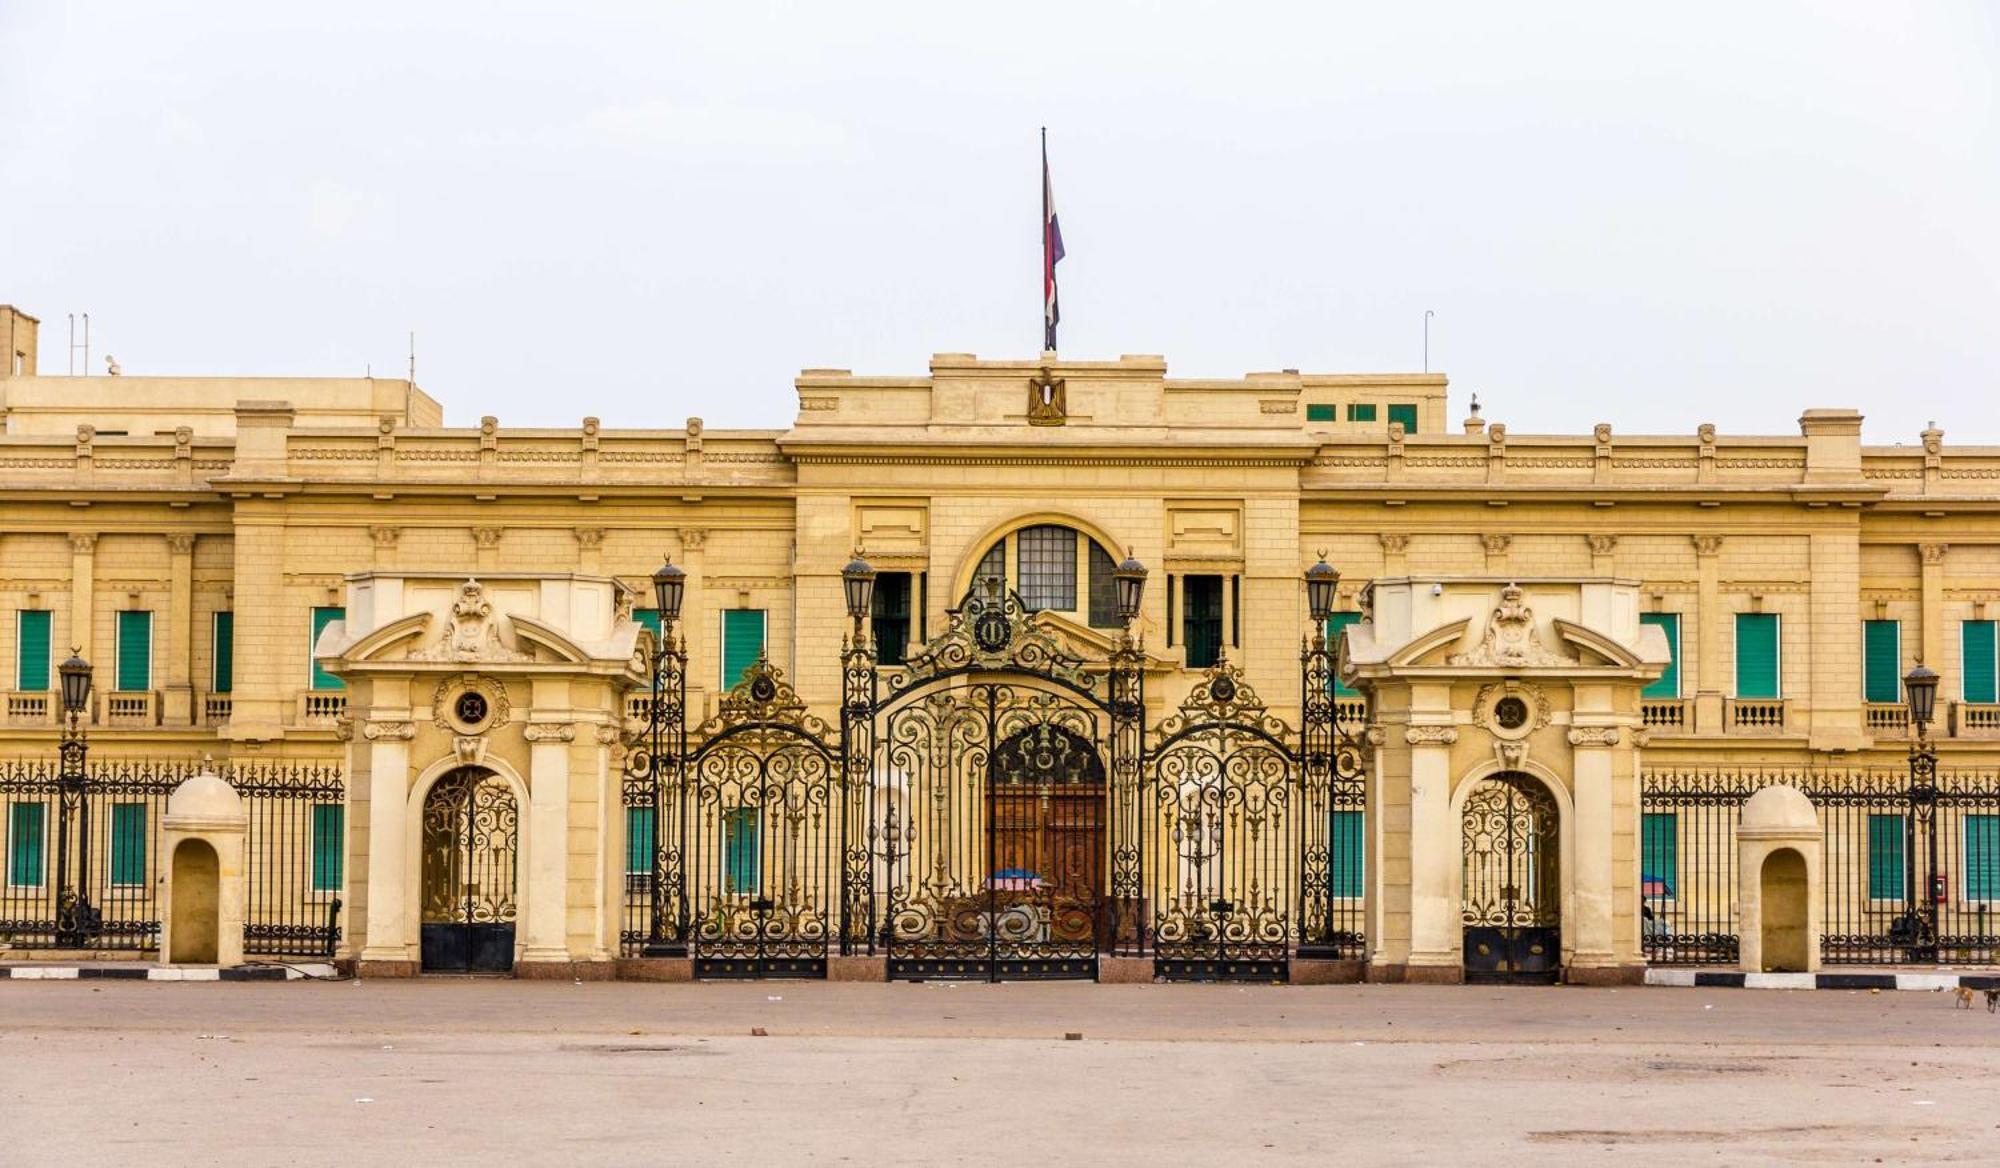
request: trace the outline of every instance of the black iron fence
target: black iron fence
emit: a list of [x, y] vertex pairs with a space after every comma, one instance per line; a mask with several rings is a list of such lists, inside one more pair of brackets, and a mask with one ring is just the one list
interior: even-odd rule
[[2000, 959], [2000, 772], [1939, 771], [1932, 782], [1895, 768], [1834, 770], [1695, 770], [1648, 772], [1642, 779], [1641, 876], [1643, 945], [1649, 962], [1670, 965], [1732, 964], [1739, 958], [1737, 830], [1744, 804], [1761, 788], [1782, 782], [1799, 788], [1815, 806], [1823, 836], [1821, 960], [1828, 964], [1989, 964]]
[[[331, 957], [339, 938], [345, 831], [345, 785], [339, 764], [288, 761], [212, 763], [201, 760], [92, 760], [85, 771], [79, 797], [64, 804], [58, 759], [0, 760], [0, 832], [4, 832], [0, 894], [0, 949], [76, 949], [140, 951], [157, 949], [161, 930], [158, 890], [172, 858], [162, 853], [163, 826], [168, 798], [180, 783], [207, 769], [216, 772], [242, 796], [247, 814], [245, 953], [254, 955]], [[64, 896], [74, 897], [74, 914], [62, 913]]]

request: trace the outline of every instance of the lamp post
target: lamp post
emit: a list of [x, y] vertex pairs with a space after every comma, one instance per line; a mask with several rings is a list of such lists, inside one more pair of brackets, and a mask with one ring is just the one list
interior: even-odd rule
[[[71, 657], [58, 666], [63, 722], [60, 744], [56, 927], [56, 938], [59, 948], [82, 948], [97, 933], [101, 916], [89, 900], [90, 846], [89, 804], [86, 795], [87, 738], [82, 719], [88, 707], [93, 678], [92, 666], [74, 648]], [[78, 824], [75, 867], [70, 866], [69, 823]]]
[[1336, 908], [1335, 887], [1339, 865], [1351, 865], [1351, 859], [1337, 856], [1332, 831], [1333, 810], [1361, 808], [1365, 799], [1364, 742], [1342, 729], [1338, 718], [1335, 687], [1338, 645], [1328, 639], [1328, 624], [1337, 600], [1340, 575], [1322, 554], [1302, 575], [1311, 627], [1302, 639], [1300, 759], [1306, 808], [1298, 910], [1301, 923], [1299, 955], [1332, 959], [1356, 956], [1359, 933]]
[[[1937, 785], [1937, 752], [1927, 730], [1932, 720], [1940, 675], [1919, 661], [1903, 678], [1911, 729], [1908, 796], [1910, 807], [1906, 840], [1906, 918], [1909, 937], [1909, 959], [1912, 963], [1937, 961], [1938, 867], [1936, 823]], [[1916, 880], [1916, 840], [1920, 832], [1927, 851], [1926, 880]]]
[[877, 573], [857, 549], [854, 556], [842, 569], [842, 583], [847, 612], [853, 622], [854, 638], [858, 644], [865, 636], [864, 623], [871, 613]]
[[851, 793], [841, 818], [841, 853], [845, 870], [841, 885], [839, 942], [842, 955], [874, 951], [875, 933], [872, 854], [878, 854], [892, 884], [903, 856], [899, 811], [893, 787], [886, 792], [878, 821], [874, 800], [868, 797], [879, 674], [872, 642], [864, 623], [871, 613], [877, 574], [858, 548], [841, 571], [843, 600], [853, 628], [842, 644], [841, 746], [844, 784]]
[[653, 842], [652, 889], [648, 939], [643, 951], [647, 957], [681, 957], [687, 953], [688, 911], [685, 882], [686, 816], [681, 813], [682, 757], [685, 752], [685, 720], [686, 650], [674, 632], [684, 601], [687, 573], [668, 559], [650, 576], [660, 625], [650, 664], [651, 699], [648, 709], [649, 754], [648, 765], [652, 803]]

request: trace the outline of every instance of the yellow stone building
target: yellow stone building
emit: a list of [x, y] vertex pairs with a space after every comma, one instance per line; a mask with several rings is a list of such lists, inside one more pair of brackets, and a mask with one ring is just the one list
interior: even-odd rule
[[[331, 952], [377, 975], [468, 965], [565, 976], [1231, 976], [1450, 980], [1507, 973], [1628, 982], [1650, 961], [1736, 961], [1736, 808], [1769, 781], [1808, 787], [1824, 816], [1809, 905], [1828, 959], [1995, 960], [1985, 913], [2000, 896], [2000, 800], [1978, 783], [1919, 808], [1904, 788], [1911, 733], [1899, 678], [1920, 659], [1943, 675], [1934, 727], [1942, 774], [2000, 767], [1994, 624], [2000, 614], [2000, 448], [1949, 448], [1936, 428], [1892, 446], [1864, 446], [1858, 412], [1807, 408], [1796, 435], [1744, 436], [1704, 422], [1683, 435], [1537, 434], [1447, 409], [1445, 376], [1258, 373], [1231, 379], [1173, 379], [1163, 358], [990, 360], [939, 353], [921, 377], [801, 372], [796, 422], [785, 431], [601, 426], [445, 428], [437, 402], [404, 380], [38, 376], [34, 319], [0, 305], [4, 595], [6, 864], [0, 949], [156, 945], [161, 812], [174, 782], [212, 764], [244, 795], [248, 819], [246, 935], [253, 953]], [[95, 816], [79, 824], [52, 778], [61, 718], [56, 666], [72, 646], [96, 668], [86, 713]], [[685, 653], [685, 735], [654, 748], [649, 681], [662, 630], [650, 577], [666, 556], [687, 575], [665, 643]], [[1312, 672], [1307, 569], [1322, 559], [1339, 571], [1327, 625], [1338, 678]], [[876, 575], [865, 621], [850, 620], [842, 570], [858, 553]], [[1134, 620], [1119, 613], [1117, 567], [1129, 557], [1147, 570]], [[90, 912], [51, 925], [79, 892]]]

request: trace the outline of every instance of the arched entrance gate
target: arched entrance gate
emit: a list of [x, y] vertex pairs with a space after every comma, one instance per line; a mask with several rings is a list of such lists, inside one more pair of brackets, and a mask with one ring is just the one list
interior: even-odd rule
[[1283, 979], [1291, 955], [1359, 956], [1362, 941], [1361, 750], [1333, 726], [1331, 652], [1320, 635], [1305, 650], [1306, 730], [1297, 732], [1273, 716], [1227, 662], [1210, 669], [1180, 712], [1146, 732], [1143, 655], [1128, 635], [1106, 661], [1086, 662], [1062, 647], [997, 580], [980, 580], [951, 613], [948, 628], [895, 669], [880, 669], [861, 635], [846, 652], [839, 734], [811, 714], [767, 662], [759, 662], [724, 699], [720, 715], [688, 734], [673, 725], [680, 650], [669, 642], [663, 689], [629, 759], [626, 800], [635, 856], [628, 949], [694, 958], [697, 976], [824, 976], [829, 953], [885, 957], [890, 978], [1094, 978], [1101, 954], [1154, 959], [1157, 974], [1175, 979]]

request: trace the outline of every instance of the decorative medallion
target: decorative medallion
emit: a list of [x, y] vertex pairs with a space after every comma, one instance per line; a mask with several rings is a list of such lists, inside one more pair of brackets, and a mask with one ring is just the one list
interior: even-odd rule
[[1054, 377], [1045, 365], [1031, 382], [1027, 414], [1028, 424], [1042, 426], [1063, 425], [1067, 420], [1065, 379]]
[[1470, 652], [1451, 655], [1447, 660], [1452, 666], [1575, 666], [1578, 660], [1547, 649], [1536, 637], [1533, 610], [1525, 603], [1523, 589], [1511, 582], [1502, 589], [1500, 602], [1492, 611], [1481, 642]]
[[1474, 698], [1471, 719], [1474, 725], [1487, 729], [1496, 737], [1506, 740], [1520, 740], [1550, 724], [1552, 709], [1545, 692], [1533, 683], [1512, 679], [1483, 686]]
[[484, 734], [507, 724], [512, 709], [505, 688], [496, 680], [474, 674], [464, 674], [442, 679], [435, 688], [432, 699], [433, 723], [438, 729], [460, 735]]

